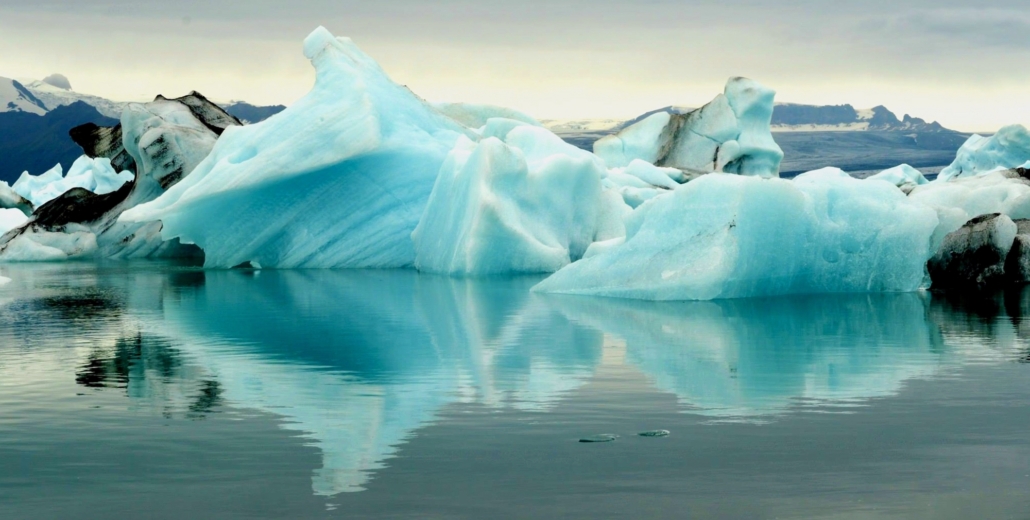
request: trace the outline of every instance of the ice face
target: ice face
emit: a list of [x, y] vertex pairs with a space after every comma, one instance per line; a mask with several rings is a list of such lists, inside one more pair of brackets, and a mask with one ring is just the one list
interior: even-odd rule
[[28, 221], [28, 217], [19, 209], [0, 209], [0, 236], [15, 228], [19, 227]]
[[982, 175], [993, 171], [1014, 168], [1030, 161], [1030, 133], [1023, 125], [1012, 125], [1003, 128], [996, 134], [988, 138], [977, 135], [972, 135], [958, 151], [955, 161], [938, 175], [938, 181], [946, 181], [954, 179]]
[[940, 245], [948, 234], [957, 230], [970, 220], [978, 216], [996, 213], [1006, 215], [1014, 220], [1030, 218], [1030, 182], [1010, 173], [997, 171], [974, 177], [961, 177], [948, 182], [932, 182], [918, 187], [910, 193], [910, 200], [933, 208], [938, 214], [939, 224], [932, 237], [934, 251]]
[[641, 160], [655, 165], [676, 168], [695, 175], [713, 172], [720, 172], [767, 177], [777, 177], [783, 153], [772, 137], [770, 128], [775, 92], [745, 78], [732, 78], [727, 84], [724, 92], [702, 108], [685, 114], [656, 113], [616, 134], [595, 142], [594, 152], [602, 158], [611, 169], [625, 167], [635, 160]]
[[627, 167], [633, 160], [641, 160], [653, 164], [657, 163], [661, 159], [663, 141], [667, 141], [670, 137], [667, 130], [673, 116], [667, 112], [658, 112], [633, 125], [616, 135], [605, 137], [595, 142], [593, 149], [594, 153], [603, 159], [609, 168]]
[[605, 175], [604, 164], [596, 157], [564, 142], [548, 130], [522, 124], [513, 128], [500, 138], [489, 137], [478, 143], [463, 137], [444, 163], [421, 221], [412, 235], [416, 251], [416, 267], [423, 271], [466, 275], [553, 272], [581, 257], [591, 243], [623, 234], [620, 209], [625, 207], [619, 196], [602, 191], [602, 179]]
[[70, 166], [67, 176], [62, 174], [63, 170], [60, 164], [38, 176], [32, 176], [27, 172], [22, 175], [12, 188], [15, 193], [33, 204], [37, 208], [74, 188], [83, 188], [99, 195], [115, 192], [125, 184], [133, 180], [134, 174], [127, 172], [115, 172], [109, 159], [101, 158], [94, 159], [87, 156], [82, 156]]
[[402, 267], [414, 265], [415, 253], [410, 236], [423, 213], [442, 163], [460, 135], [475, 135], [388, 78], [378, 65], [347, 38], [336, 39], [322, 27], [305, 39], [304, 52], [316, 69], [316, 84], [307, 95], [282, 112], [258, 124], [226, 129], [209, 156], [186, 178], [154, 201], [125, 212], [122, 221], [162, 221], [164, 239], [177, 237], [204, 248], [207, 267], [232, 267], [248, 261], [271, 267]]
[[627, 238], [557, 272], [533, 289], [542, 292], [593, 295], [650, 300], [702, 300], [802, 293], [899, 292], [918, 290], [924, 278], [925, 264], [931, 253], [930, 238], [939, 223], [934, 209], [909, 201], [900, 190], [886, 183], [857, 180], [840, 171], [826, 170], [801, 175], [793, 181], [733, 175], [706, 175], [640, 207], [627, 219]]
[[920, 171], [906, 164], [904, 164], [885, 170], [867, 178], [870, 179], [882, 180], [900, 187], [907, 184], [921, 185], [928, 184], [927, 180]]

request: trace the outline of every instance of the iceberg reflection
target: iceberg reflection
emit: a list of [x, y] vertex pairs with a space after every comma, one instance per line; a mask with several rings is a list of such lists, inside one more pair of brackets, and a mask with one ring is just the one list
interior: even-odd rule
[[696, 413], [720, 417], [753, 417], [781, 413], [794, 406], [811, 403], [840, 405], [895, 394], [906, 380], [934, 375], [950, 357], [935, 326], [927, 319], [926, 295], [910, 294], [839, 295], [699, 302], [623, 302], [554, 295], [548, 300], [572, 319], [622, 338], [626, 342], [627, 360], [647, 374], [658, 388], [673, 393]]
[[314, 491], [321, 496], [361, 490], [373, 470], [380, 469], [414, 431], [431, 422], [442, 407], [459, 401], [542, 412], [560, 400], [562, 394], [587, 382], [601, 356], [602, 334], [574, 324], [528, 293], [536, 278], [492, 281], [456, 280], [407, 272], [206, 272], [204, 283], [163, 299], [161, 319], [152, 323], [154, 333], [182, 338], [182, 347], [217, 380], [224, 398], [238, 405], [284, 416], [286, 427], [300, 432], [323, 452], [323, 466], [313, 478]]
[[365, 489], [372, 474], [385, 466], [417, 431], [439, 419], [448, 406], [465, 403], [538, 413], [561, 413], [556, 406], [586, 384], [606, 379], [594, 376], [603, 364], [642, 372], [656, 389], [676, 395], [683, 410], [721, 420], [765, 421], [796, 409], [846, 411], [869, 400], [897, 394], [908, 381], [950, 373], [965, 364], [1030, 360], [1030, 327], [1022, 319], [1030, 309], [1030, 290], [974, 300], [955, 300], [927, 294], [832, 295], [707, 302], [644, 302], [529, 293], [537, 279], [461, 280], [402, 271], [204, 271], [133, 266], [12, 266], [13, 281], [0, 291], [0, 349], [32, 350], [31, 363], [0, 367], [0, 375], [10, 384], [74, 370], [73, 379], [80, 388], [123, 390], [134, 410], [199, 419], [225, 406], [271, 414], [321, 452], [322, 464], [311, 477], [314, 493], [327, 496]]

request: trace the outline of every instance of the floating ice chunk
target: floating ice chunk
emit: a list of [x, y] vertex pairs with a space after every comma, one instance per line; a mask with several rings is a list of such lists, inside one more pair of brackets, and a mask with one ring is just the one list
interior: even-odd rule
[[553, 272], [581, 257], [592, 242], [622, 235], [620, 197], [602, 192], [603, 163], [595, 156], [566, 143], [545, 128], [519, 125], [507, 134], [506, 142], [491, 136], [478, 144], [462, 138], [444, 163], [421, 221], [412, 235], [416, 251], [415, 265], [421, 271], [468, 275], [511, 273]]
[[498, 118], [512, 120], [539, 127], [540, 123], [530, 116], [514, 109], [490, 105], [463, 103], [434, 103], [433, 107], [449, 117], [470, 128], [480, 128], [487, 124], [488, 120]]
[[978, 135], [972, 135], [958, 151], [955, 161], [938, 175], [938, 180], [946, 181], [958, 178], [978, 176], [995, 171], [1014, 168], [1030, 161], [1030, 133], [1023, 125], [1012, 125], [1003, 128], [989, 138]]
[[919, 185], [928, 184], [927, 180], [920, 171], [906, 164], [904, 164], [885, 170], [867, 178], [869, 179], [882, 180], [900, 187], [908, 184]]
[[656, 300], [701, 300], [801, 293], [873, 292], [913, 291], [920, 287], [930, 253], [930, 238], [938, 222], [934, 209], [909, 201], [902, 192], [886, 183], [856, 180], [837, 170], [807, 173], [792, 181], [733, 175], [706, 175], [643, 205], [627, 219], [627, 241], [568, 266], [537, 285], [534, 291]]
[[938, 212], [939, 224], [932, 238], [932, 247], [935, 252], [947, 235], [957, 230], [973, 218], [984, 215], [999, 213], [1007, 216], [1014, 220], [1030, 218], [1030, 182], [1012, 173], [999, 171], [972, 177], [961, 177], [948, 182], [932, 182], [916, 187], [909, 196], [911, 201], [929, 206]]
[[164, 239], [178, 238], [203, 248], [207, 267], [229, 268], [250, 261], [268, 268], [311, 267], [402, 267], [414, 265], [415, 253], [410, 236], [422, 214], [443, 161], [460, 136], [474, 133], [425, 103], [409, 90], [391, 81], [378, 65], [347, 38], [334, 38], [326, 29], [318, 27], [304, 42], [304, 51], [316, 69], [316, 84], [306, 96], [269, 120], [254, 125], [228, 128], [205, 160], [191, 174], [154, 201], [124, 212], [122, 221], [146, 222], [160, 220]]
[[11, 230], [21, 226], [28, 221], [28, 217], [21, 210], [12, 208], [10, 209], [0, 209], [0, 237]]
[[33, 209], [31, 203], [21, 196], [17, 194], [7, 182], [0, 181], [0, 209], [18, 209], [26, 215], [31, 215]]
[[101, 158], [94, 159], [84, 155], [76, 160], [69, 169], [67, 175], [63, 175], [63, 169], [60, 164], [38, 176], [32, 176], [25, 171], [12, 188], [15, 193], [32, 203], [36, 208], [41, 206], [74, 188], [82, 188], [97, 194], [106, 194], [119, 190], [125, 183], [133, 181], [134, 175], [129, 172], [115, 172], [109, 159]]
[[59, 163], [51, 169], [37, 176], [33, 176], [27, 171], [22, 174], [12, 187], [12, 190], [18, 195], [36, 206], [41, 205], [36, 194], [44, 189], [49, 185], [53, 183], [61, 182], [63, 178], [63, 168]]
[[594, 144], [594, 152], [605, 160], [610, 168], [625, 167], [635, 160], [641, 160], [655, 165], [675, 168], [695, 175], [713, 172], [721, 172], [768, 177], [777, 177], [783, 153], [772, 137], [770, 128], [775, 92], [745, 78], [732, 78], [727, 84], [724, 92], [702, 108], [685, 114], [656, 113], [613, 136], [605, 137]]

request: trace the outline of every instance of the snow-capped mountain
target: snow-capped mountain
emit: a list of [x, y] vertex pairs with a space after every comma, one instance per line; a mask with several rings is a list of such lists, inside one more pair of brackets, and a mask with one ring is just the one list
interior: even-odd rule
[[43, 115], [48, 111], [45, 103], [36, 96], [20, 82], [12, 79], [0, 77], [0, 112], [24, 112], [39, 115]]
[[596, 132], [608, 130], [616, 127], [625, 122], [621, 119], [556, 119], [552, 120], [541, 120], [540, 123], [546, 128], [557, 134], [575, 133], [584, 132]]
[[33, 81], [24, 86], [38, 99], [42, 101], [45, 107], [49, 111], [61, 106], [67, 106], [80, 101], [92, 106], [104, 116], [118, 119], [126, 103], [113, 101], [97, 96], [76, 92], [71, 89], [71, 84], [67, 78], [59, 74], [54, 74], [40, 81]]
[[907, 114], [901, 119], [884, 106], [878, 106], [871, 109], [859, 110], [850, 105], [819, 106], [784, 103], [777, 104], [774, 110], [772, 122], [772, 132], [814, 132], [837, 131], [895, 131], [918, 132], [947, 132], [948, 130], [936, 122], [929, 123], [920, 118], [913, 117]]

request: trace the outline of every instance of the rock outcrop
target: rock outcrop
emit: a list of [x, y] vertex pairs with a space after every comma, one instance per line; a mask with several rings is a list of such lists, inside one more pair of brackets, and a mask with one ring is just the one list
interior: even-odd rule
[[995, 213], [974, 218], [957, 230], [947, 235], [938, 251], [927, 263], [927, 268], [934, 290], [982, 291], [999, 287], [1007, 280], [1006, 265], [1018, 231], [1017, 225], [1007, 216]]

